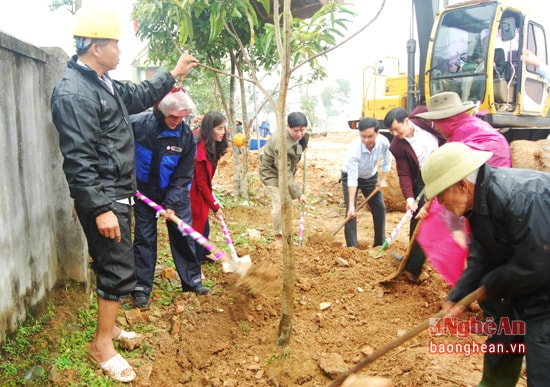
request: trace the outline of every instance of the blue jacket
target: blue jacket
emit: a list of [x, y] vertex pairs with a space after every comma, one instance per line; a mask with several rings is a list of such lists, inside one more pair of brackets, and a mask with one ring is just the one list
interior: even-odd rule
[[150, 111], [129, 117], [134, 130], [136, 162], [136, 173], [138, 189], [148, 197], [170, 209], [179, 209], [190, 206], [189, 192], [193, 176], [196, 151], [196, 145], [192, 131], [184, 121], [175, 130], [170, 130], [163, 121], [159, 121]]

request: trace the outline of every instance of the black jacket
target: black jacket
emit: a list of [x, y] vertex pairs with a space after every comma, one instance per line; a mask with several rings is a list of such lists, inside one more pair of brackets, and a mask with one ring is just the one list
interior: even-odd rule
[[76, 56], [70, 59], [62, 78], [54, 88], [51, 101], [51, 108], [54, 123], [59, 133], [60, 148], [64, 158], [63, 168], [68, 182], [71, 196], [84, 210], [96, 215], [113, 209], [112, 204], [114, 200], [133, 196], [136, 190], [134, 152], [134, 138], [128, 115], [141, 112], [154, 104], [171, 89], [175, 81], [171, 74], [166, 72], [157, 74], [152, 80], [136, 84], [113, 81], [114, 93], [113, 96], [94, 70], [78, 65]]
[[456, 302], [479, 286], [484, 285], [490, 298], [500, 298], [522, 303], [536, 299], [547, 299], [550, 291], [550, 174], [538, 171], [509, 168], [494, 168], [484, 165], [478, 174], [474, 196], [474, 206], [469, 217], [472, 234], [472, 241], [466, 269], [449, 295], [449, 299]]

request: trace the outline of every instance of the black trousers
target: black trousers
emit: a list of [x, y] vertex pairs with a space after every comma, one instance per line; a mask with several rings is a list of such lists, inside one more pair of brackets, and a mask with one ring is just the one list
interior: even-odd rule
[[[405, 270], [410, 273], [416, 278], [420, 276], [426, 259], [425, 255], [419, 244], [415, 241], [410, 252], [409, 258], [405, 266]], [[418, 224], [419, 220], [415, 219], [419, 211], [425, 203], [424, 195], [419, 202], [417, 210], [413, 214], [410, 221], [410, 238], [415, 230]], [[421, 193], [424, 188], [424, 182], [420, 177], [413, 188], [415, 199]]]
[[121, 236], [120, 243], [100, 235], [96, 222], [96, 217], [82, 208], [75, 201], [75, 209], [87, 240], [89, 253], [93, 260], [91, 265], [96, 277], [96, 290], [98, 297], [112, 301], [120, 301], [129, 295], [136, 283], [136, 269], [132, 246], [131, 228], [132, 224], [132, 207], [126, 204], [122, 204], [115, 201], [113, 211], [118, 219]]
[[[383, 244], [385, 237], [385, 231], [386, 209], [382, 192], [378, 191], [368, 202], [372, 215], [374, 226], [374, 241], [373, 246], [379, 246]], [[368, 179], [358, 179], [358, 185], [355, 197], [355, 206], [357, 203], [357, 199], [359, 190], [366, 197], [375, 189], [377, 182], [377, 173]], [[357, 229], [356, 220], [355, 218], [346, 224], [344, 230], [345, 234], [346, 244], [349, 247], [357, 247]], [[346, 217], [349, 207], [349, 200], [347, 178], [347, 173], [342, 171], [341, 179], [346, 209]]]

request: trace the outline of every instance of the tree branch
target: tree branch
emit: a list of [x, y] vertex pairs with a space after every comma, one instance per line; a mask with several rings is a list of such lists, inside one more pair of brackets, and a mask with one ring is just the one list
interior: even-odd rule
[[336, 45], [317, 54], [316, 54], [304, 61], [295, 66], [291, 71], [294, 71], [301, 67], [312, 60], [325, 55], [346, 43], [353, 38], [362, 32], [374, 22], [379, 16], [383, 9], [385, 5], [386, 0], [383, 0], [379, 10], [373, 18], [369, 22], [354, 33]]

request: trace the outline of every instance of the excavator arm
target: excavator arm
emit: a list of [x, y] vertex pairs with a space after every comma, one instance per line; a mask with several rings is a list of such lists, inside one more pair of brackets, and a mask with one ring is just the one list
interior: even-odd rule
[[415, 75], [414, 56], [416, 52], [412, 52], [411, 41], [407, 44], [408, 50], [408, 66], [409, 96], [407, 110], [412, 111], [415, 106], [411, 105], [410, 96], [410, 91], [417, 87], [420, 98], [420, 103], [425, 104], [425, 92], [424, 87], [425, 83], [426, 61], [431, 31], [435, 20], [435, 16], [438, 11], [439, 0], [412, 0], [414, 11], [418, 39], [419, 55], [419, 64], [418, 85], [414, 85]]

